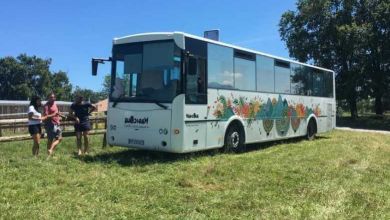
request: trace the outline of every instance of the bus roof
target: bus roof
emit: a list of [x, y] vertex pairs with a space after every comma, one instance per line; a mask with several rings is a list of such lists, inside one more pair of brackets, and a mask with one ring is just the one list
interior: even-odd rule
[[113, 44], [121, 44], [139, 42], [158, 40], [163, 40], [174, 39], [177, 45], [183, 49], [185, 48], [185, 37], [187, 37], [207, 42], [219, 45], [252, 53], [272, 58], [298, 64], [318, 69], [335, 73], [332, 70], [312, 65], [281, 57], [257, 51], [251, 49], [245, 48], [230, 44], [221, 42], [198, 36], [182, 32], [150, 32], [148, 33], [144, 33], [132, 35], [127, 36], [113, 39]]

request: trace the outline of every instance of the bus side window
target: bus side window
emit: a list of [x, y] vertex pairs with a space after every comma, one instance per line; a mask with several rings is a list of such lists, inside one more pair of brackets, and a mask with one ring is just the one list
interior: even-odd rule
[[130, 96], [132, 97], [136, 96], [137, 87], [138, 73], [132, 73], [131, 76], [130, 89], [131, 87]]
[[205, 59], [201, 58], [193, 57], [189, 57], [187, 67], [186, 93], [186, 104], [206, 104], [207, 102], [206, 85], [205, 74], [206, 68], [206, 64]]

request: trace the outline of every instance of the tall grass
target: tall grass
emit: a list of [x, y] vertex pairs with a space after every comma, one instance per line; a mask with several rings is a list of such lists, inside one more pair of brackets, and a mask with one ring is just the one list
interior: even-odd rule
[[189, 219], [230, 219], [234, 218], [253, 219], [302, 219], [355, 218], [362, 219], [371, 218], [390, 219], [390, 136], [340, 131], [334, 131], [319, 137], [316, 141], [297, 140], [250, 146], [248, 152], [239, 155], [218, 153], [214, 151], [182, 155], [175, 155], [162, 153], [133, 150], [117, 147], [101, 149], [101, 136], [95, 136], [92, 141], [93, 151], [89, 156], [77, 157], [74, 138], [66, 138], [60, 145], [54, 157], [46, 160], [44, 141], [41, 147], [41, 155], [38, 159], [31, 157], [31, 141], [0, 144], [0, 218], [31, 219], [75, 218], [154, 219], [158, 218]]

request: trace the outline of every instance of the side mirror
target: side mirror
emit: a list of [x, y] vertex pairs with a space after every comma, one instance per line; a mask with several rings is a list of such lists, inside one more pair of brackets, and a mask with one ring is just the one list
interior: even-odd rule
[[95, 76], [97, 75], [98, 64], [99, 62], [95, 59], [92, 58], [92, 75]]
[[100, 63], [104, 64], [104, 61], [112, 61], [112, 58], [111, 57], [107, 59], [97, 58], [92, 58], [92, 62], [91, 60], [92, 66], [92, 75], [95, 76], [97, 75], [98, 65]]

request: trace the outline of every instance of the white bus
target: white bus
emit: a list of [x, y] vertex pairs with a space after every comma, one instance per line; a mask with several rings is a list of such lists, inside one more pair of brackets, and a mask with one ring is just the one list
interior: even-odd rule
[[311, 139], [318, 133], [329, 131], [335, 127], [335, 75], [333, 71], [220, 42], [180, 32], [163, 32], [132, 35], [113, 39], [112, 57], [108, 59], [92, 59], [93, 76], [97, 71], [97, 64], [106, 61], [112, 61], [111, 83], [112, 83], [107, 116], [107, 140], [109, 144], [141, 149], [181, 153], [224, 147], [227, 151], [244, 152], [246, 144], [284, 139], [293, 137], [306, 136]]

